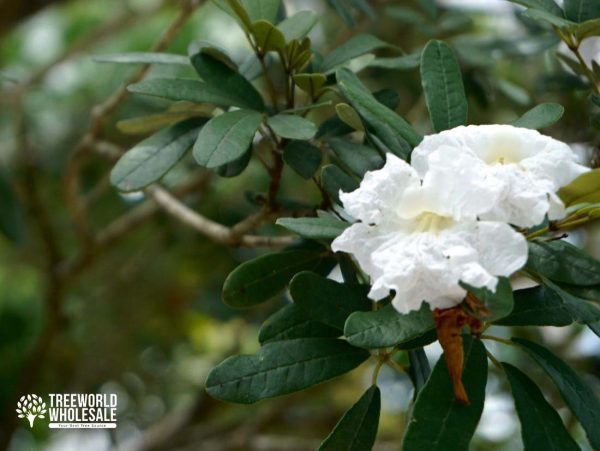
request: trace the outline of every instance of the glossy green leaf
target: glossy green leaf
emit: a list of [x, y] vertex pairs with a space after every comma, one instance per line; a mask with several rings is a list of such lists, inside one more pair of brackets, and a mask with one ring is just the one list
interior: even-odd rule
[[324, 258], [322, 253], [310, 250], [288, 250], [261, 256], [252, 260], [244, 262], [229, 274], [224, 283], [222, 295], [225, 303], [233, 307], [249, 307], [267, 301], [281, 292], [296, 273], [305, 270], [315, 269]]
[[325, 190], [333, 199], [336, 203], [341, 204], [339, 197], [340, 191], [345, 192], [351, 192], [358, 188], [359, 183], [343, 171], [338, 166], [332, 165], [327, 165], [322, 168], [321, 177], [322, 183]]
[[561, 188], [558, 193], [559, 196], [567, 206], [583, 203], [600, 203], [600, 168], [596, 168], [579, 176], [569, 184]]
[[516, 409], [521, 423], [521, 432], [525, 451], [547, 450], [552, 451], [575, 451], [580, 449], [565, 428], [559, 415], [545, 399], [537, 384], [527, 377], [522, 371], [507, 363], [501, 363], [509, 381], [515, 402]]
[[593, 449], [600, 449], [600, 415], [600, 401], [594, 392], [575, 371], [546, 348], [530, 341], [520, 338], [513, 338], [512, 341], [522, 346], [525, 350], [546, 372], [555, 384], [564, 400], [581, 424]]
[[269, 22], [264, 20], [260, 20], [252, 24], [252, 32], [255, 38], [255, 41], [259, 48], [264, 52], [274, 51], [279, 52], [283, 51], [285, 46], [285, 38], [283, 34], [279, 29]]
[[197, 138], [201, 127], [205, 120], [199, 119], [189, 119], [169, 127], [158, 132], [135, 146], [124, 154], [112, 169], [110, 177], [111, 183], [121, 191], [137, 191], [157, 181], [165, 175], [183, 156], [192, 146]]
[[298, 174], [305, 179], [311, 179], [321, 164], [322, 158], [320, 149], [313, 145], [305, 141], [291, 141], [285, 148], [283, 152], [283, 160], [288, 165]]
[[198, 164], [208, 168], [215, 168], [232, 162], [243, 156], [247, 151], [262, 120], [261, 114], [253, 111], [243, 110], [238, 110], [223, 114], [212, 119], [203, 127], [194, 145], [193, 154]]
[[288, 340], [296, 338], [334, 338], [342, 335], [338, 329], [331, 327], [311, 318], [303, 309], [294, 304], [288, 304], [269, 317], [263, 324], [259, 331], [258, 339], [261, 344], [276, 341]]
[[293, 15], [287, 18], [278, 24], [277, 27], [283, 34], [286, 41], [290, 41], [294, 39], [302, 39], [311, 31], [318, 21], [318, 17], [316, 13], [312, 11], [304, 10], [306, 11], [299, 11]]
[[344, 325], [349, 315], [357, 311], [370, 311], [372, 302], [366, 297], [370, 287], [363, 285], [353, 286], [336, 282], [314, 273], [306, 271], [295, 275], [290, 284], [290, 294], [294, 302], [310, 314], [312, 318], [344, 331]]
[[317, 451], [367, 451], [372, 449], [376, 437], [379, 421], [381, 406], [381, 395], [378, 387], [375, 385], [369, 388], [358, 401], [347, 411], [336, 425], [330, 434], [321, 444]]
[[185, 101], [197, 103], [208, 103], [225, 107], [234, 106], [242, 106], [245, 102], [233, 93], [197, 80], [178, 78], [153, 78], [128, 86], [128, 90], [134, 93], [163, 98], [176, 101]]
[[300, 140], [308, 140], [314, 137], [317, 131], [316, 125], [312, 122], [300, 116], [289, 114], [278, 114], [278, 115], [267, 118], [267, 123], [276, 134], [281, 137], [284, 138]]
[[366, 172], [379, 169], [384, 165], [385, 161], [378, 151], [370, 147], [359, 144], [353, 143], [347, 140], [339, 139], [331, 139], [329, 144], [335, 154], [340, 160], [346, 166], [356, 175], [362, 179]]
[[406, 145], [414, 146], [418, 145], [422, 138], [405, 120], [377, 100], [366, 88], [352, 72], [346, 69], [339, 69], [336, 73], [339, 88], [351, 104], [375, 132], [391, 151], [398, 155], [402, 155], [406, 158], [410, 150]]
[[335, 107], [336, 113], [339, 118], [345, 123], [353, 129], [359, 131], [365, 131], [365, 130], [359, 115], [351, 106], [345, 103], [338, 103]]
[[346, 222], [333, 218], [313, 217], [302, 217], [298, 218], [279, 218], [275, 223], [305, 238], [312, 239], [324, 239], [326, 240], [333, 239], [340, 235], [350, 224]]
[[311, 97], [315, 97], [319, 90], [325, 83], [327, 79], [325, 75], [320, 73], [313, 73], [309, 74], [304, 73], [300, 74], [295, 74], [293, 78], [298, 87], [309, 94]]
[[16, 194], [3, 173], [0, 173], [0, 210], [2, 213], [0, 216], [0, 232], [9, 240], [13, 243], [18, 244], [22, 242], [24, 237], [25, 224], [24, 217], [24, 210]]
[[402, 314], [396, 311], [391, 304], [376, 311], [366, 312], [356, 312], [349, 316], [344, 327], [344, 333], [350, 343], [356, 346], [369, 349], [373, 349], [392, 346], [416, 339], [431, 331], [434, 327], [433, 315], [427, 303], [423, 303], [420, 310]]
[[418, 395], [404, 438], [402, 447], [402, 451], [467, 451], [483, 410], [487, 377], [487, 359], [484, 347], [480, 341], [464, 336], [464, 348], [465, 362], [462, 380], [470, 400], [470, 405], [466, 406], [459, 403], [455, 400], [454, 394], [446, 363], [443, 357], [438, 360], [427, 382]]
[[587, 254], [581, 249], [563, 240], [544, 241], [538, 240], [529, 241], [529, 254], [526, 266], [528, 269], [540, 274], [553, 281], [583, 286], [587, 286], [600, 284], [600, 262]]
[[556, 103], [543, 103], [536, 106], [525, 113], [518, 119], [511, 124], [515, 126], [532, 129], [539, 129], [547, 127], [557, 122], [562, 116], [564, 112], [564, 107]]
[[169, 53], [151, 52], [130, 52], [126, 53], [121, 53], [97, 55], [93, 57], [93, 61], [100, 62], [126, 64], [155, 64], [180, 65], [189, 66], [190, 62], [188, 57], [184, 55], [173, 54]]
[[461, 282], [460, 285], [469, 291], [478, 298], [491, 313], [489, 316], [482, 316], [481, 319], [488, 321], [495, 321], [509, 315], [513, 309], [514, 303], [512, 289], [510, 282], [507, 277], [500, 277], [494, 293], [486, 288], [479, 288], [470, 286]]
[[353, 37], [338, 47], [330, 53], [326, 55], [321, 66], [321, 70], [326, 73], [332, 72], [335, 68], [355, 58], [381, 48], [390, 47], [390, 44], [384, 42], [372, 35], [368, 34], [360, 34]]
[[557, 286], [540, 286], [514, 292], [514, 308], [510, 315], [494, 322], [499, 325], [522, 326], [532, 325], [537, 326], [555, 326], [559, 327], [568, 325], [574, 322], [590, 323], [600, 320], [600, 310], [593, 305], [568, 293]]
[[343, 374], [355, 368], [371, 356], [368, 352], [351, 346], [343, 340], [327, 338], [299, 338], [296, 339], [266, 343], [255, 355], [239, 355], [228, 358], [212, 370], [208, 376], [205, 386], [208, 394], [217, 399], [246, 404], [253, 403], [257, 401], [298, 391]]
[[434, 130], [438, 132], [466, 124], [468, 105], [462, 79], [461, 71], [453, 51], [444, 41], [432, 40], [425, 47], [422, 54], [420, 68], [423, 91], [430, 117]]
[[564, 0], [564, 10], [566, 18], [575, 22], [579, 23], [594, 19], [600, 18], [600, 1], [596, 0]]
[[244, 108], [259, 110], [264, 110], [264, 104], [260, 94], [248, 80], [247, 80], [234, 68], [222, 61], [222, 59], [208, 53], [211, 49], [203, 49], [201, 52], [191, 57], [192, 64], [199, 75], [207, 85], [237, 99], [234, 105]]
[[554, 0], [508, 0], [514, 3], [519, 4], [526, 7], [534, 9], [541, 10], [554, 15], [558, 17], [564, 17], [563, 11]]

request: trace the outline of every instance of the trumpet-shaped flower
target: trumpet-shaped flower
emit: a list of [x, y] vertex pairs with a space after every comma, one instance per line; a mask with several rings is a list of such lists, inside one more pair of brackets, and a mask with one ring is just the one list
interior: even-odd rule
[[411, 163], [422, 177], [431, 165], [450, 164], [470, 167], [482, 175], [487, 181], [490, 187], [497, 189], [497, 201], [489, 211], [480, 213], [480, 218], [485, 219], [503, 221], [522, 227], [530, 227], [540, 224], [546, 215], [551, 219], [559, 219], [564, 216], [564, 206], [556, 194], [556, 190], [570, 182], [588, 169], [576, 162], [577, 158], [568, 145], [533, 130], [506, 125], [482, 125], [478, 126], [462, 126], [433, 135], [428, 136], [413, 150]]
[[[412, 166], [388, 153], [386, 164], [379, 170], [367, 173], [358, 189], [350, 193], [341, 193], [340, 197], [346, 211], [360, 221], [345, 230], [332, 244], [332, 250], [351, 253], [362, 268], [371, 278], [372, 286], [369, 296], [375, 300], [383, 300], [392, 290], [396, 293], [392, 303], [400, 313], [418, 309], [424, 300], [433, 308], [448, 308], [459, 304], [467, 293], [458, 282], [494, 290], [499, 276], [508, 276], [523, 266], [527, 256], [527, 246], [524, 237], [505, 223], [492, 221], [478, 221], [477, 217], [491, 208], [498, 199], [499, 189], [472, 167], [462, 165], [458, 158], [448, 161], [431, 156], [427, 173], [422, 178]], [[449, 148], [447, 152], [458, 154], [460, 150]]]

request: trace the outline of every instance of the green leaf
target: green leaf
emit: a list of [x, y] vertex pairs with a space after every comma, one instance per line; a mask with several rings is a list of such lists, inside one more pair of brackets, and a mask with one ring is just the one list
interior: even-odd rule
[[579, 176], [569, 184], [561, 188], [558, 192], [558, 194], [562, 201], [568, 206], [583, 203], [600, 203], [600, 168], [596, 168]]
[[337, 67], [355, 58], [381, 48], [390, 47], [390, 44], [384, 42], [372, 35], [368, 34], [358, 34], [350, 39], [327, 55], [324, 57], [321, 69], [323, 72], [328, 73], [332, 72]]
[[537, 384], [530, 379], [525, 374], [515, 367], [507, 363], [501, 363], [504, 369], [511, 387], [518, 416], [521, 422], [521, 432], [525, 451], [543, 450], [554, 451], [575, 451], [580, 449], [565, 428], [559, 415], [545, 399]]
[[325, 190], [333, 199], [337, 203], [341, 205], [341, 201], [339, 199], [339, 192], [351, 192], [357, 189], [359, 185], [357, 181], [356, 181], [337, 166], [331, 164], [323, 167], [322, 169], [321, 176], [322, 183]]
[[237, 99], [235, 105], [244, 108], [259, 110], [264, 110], [264, 104], [261, 96], [251, 83], [238, 73], [236, 69], [223, 62], [222, 58], [218, 58], [208, 53], [212, 49], [203, 49], [198, 53], [191, 57], [192, 64], [199, 75], [207, 85]]
[[220, 8], [236, 19], [245, 31], [250, 32], [251, 26], [252, 21], [245, 8], [241, 4], [240, 0], [213, 0], [214, 3]]
[[15, 244], [19, 244], [23, 241], [25, 228], [24, 213], [23, 208], [11, 185], [9, 183], [4, 174], [0, 172], [0, 210], [2, 213], [0, 216], [0, 232], [10, 241]]
[[421, 52], [415, 52], [410, 54], [404, 55], [397, 57], [381, 58], [377, 58], [368, 64], [371, 67], [375, 67], [384, 69], [401, 70], [410, 70], [415, 69], [420, 66], [421, 58]]
[[163, 98], [176, 101], [185, 101], [197, 103], [209, 103], [223, 107], [236, 106], [243, 106], [245, 102], [233, 93], [197, 80], [178, 78], [152, 78], [135, 84], [129, 85], [127, 89], [133, 93]]
[[597, 0], [564, 0], [564, 10], [566, 18], [575, 22], [580, 23], [589, 20], [600, 18], [600, 2]]
[[211, 371], [206, 382], [206, 389], [209, 395], [219, 400], [248, 404], [261, 400], [298, 391], [343, 374], [353, 369], [369, 358], [370, 354], [366, 351], [353, 347], [341, 340], [326, 338], [300, 338], [290, 340], [267, 343], [255, 355], [239, 355], [228, 358]]
[[526, 7], [547, 12], [558, 17], [564, 17], [563, 10], [556, 4], [554, 0], [508, 0], [514, 3], [519, 4]]
[[366, 297], [370, 287], [363, 285], [357, 285], [353, 286], [339, 283], [313, 273], [306, 271], [296, 275], [290, 283], [290, 294], [295, 303], [309, 313], [311, 317], [337, 329], [344, 330], [344, 325], [349, 315], [357, 311], [370, 311], [372, 302]]
[[291, 141], [285, 148], [283, 152], [283, 160], [288, 165], [297, 173], [302, 177], [306, 179], [311, 179], [321, 164], [322, 158], [320, 149], [310, 143], [303, 141]]
[[420, 310], [402, 314], [396, 311], [391, 304], [376, 311], [366, 312], [357, 312], [350, 315], [345, 324], [344, 333], [348, 341], [355, 346], [370, 349], [382, 348], [396, 345], [416, 339], [424, 335], [434, 329], [434, 319], [428, 304], [423, 303]]
[[201, 119], [189, 119], [169, 127], [158, 132], [135, 146], [121, 157], [113, 168], [110, 175], [111, 183], [121, 191], [137, 191], [157, 181], [165, 175], [183, 156], [192, 146], [197, 138], [201, 127], [206, 121]]
[[470, 405], [466, 406], [456, 402], [445, 359], [440, 357], [423, 389], [419, 393], [404, 437], [402, 451], [467, 451], [483, 409], [487, 376], [487, 359], [484, 347], [480, 341], [465, 337], [464, 344], [465, 363], [462, 379], [470, 400]]
[[365, 130], [359, 115], [351, 106], [345, 103], [339, 103], [335, 106], [336, 114], [340, 119], [354, 130], [361, 131], [365, 131]]
[[120, 120], [116, 125], [120, 132], [127, 134], [138, 135], [142, 134], [146, 135], [157, 131], [166, 127], [190, 118], [197, 117], [209, 117], [213, 108], [206, 105], [195, 105], [197, 109], [192, 109], [180, 111], [170, 111], [160, 114], [155, 114]]
[[402, 155], [406, 158], [410, 150], [407, 148], [406, 143], [412, 146], [418, 145], [422, 138], [406, 121], [384, 105], [379, 102], [366, 88], [360, 81], [357, 76], [347, 69], [339, 69], [336, 73], [336, 77], [338, 82], [338, 86], [342, 92], [365, 121], [372, 127], [375, 132], [391, 151], [398, 155]]
[[525, 350], [545, 371], [555, 384], [564, 400], [581, 424], [593, 449], [600, 449], [600, 430], [598, 426], [600, 422], [600, 401], [592, 389], [576, 374], [574, 370], [547, 349], [533, 342], [520, 338], [513, 338], [512, 341], [522, 346]]
[[241, 0], [241, 3], [246, 11], [247, 11], [251, 21], [254, 22], [262, 19], [274, 23], [276, 22], [277, 16], [280, 6], [281, 0]]
[[581, 286], [588, 286], [600, 284], [600, 262], [587, 254], [583, 250], [563, 240], [544, 241], [538, 240], [529, 241], [529, 255], [526, 267], [531, 270], [542, 275], [551, 280]]
[[130, 52], [126, 53], [122, 53], [95, 55], [92, 59], [97, 62], [108, 63], [131, 64], [155, 64], [180, 65], [189, 66], [190, 62], [188, 57], [184, 55], [173, 54], [169, 53], [151, 52]]
[[588, 37], [592, 36], [596, 36], [600, 35], [600, 18], [595, 18], [597, 19], [588, 20], [572, 28], [573, 33], [574, 33], [577, 40], [580, 41]]
[[302, 217], [300, 218], [279, 218], [276, 222], [276, 224], [286, 228], [291, 231], [305, 238], [312, 239], [322, 239], [326, 240], [333, 239], [340, 235], [350, 224], [334, 218], [310, 217]]
[[444, 41], [432, 40], [425, 47], [422, 54], [420, 66], [422, 85], [433, 128], [437, 132], [453, 128], [466, 123], [468, 106], [459, 65], [451, 48]]
[[267, 118], [267, 123], [277, 135], [283, 138], [302, 140], [307, 140], [313, 138], [317, 131], [316, 125], [312, 122], [300, 116], [289, 114], [278, 114], [278, 115]]
[[268, 254], [243, 263], [230, 273], [224, 283], [222, 296], [225, 303], [233, 307], [250, 307], [268, 300], [280, 293], [296, 273], [305, 270], [310, 270], [317, 267], [324, 257], [321, 252], [309, 250], [289, 250], [280, 252]]
[[573, 285], [565, 284], [558, 284], [560, 288], [566, 291], [574, 296], [578, 298], [589, 300], [596, 302], [600, 302], [600, 285], [597, 285], [585, 287], [581, 287]]
[[[555, 326], [559, 327], [568, 325], [574, 322], [591, 323], [600, 320], [600, 310], [593, 305], [568, 293], [553, 284], [548, 286], [540, 286], [514, 292], [514, 308], [510, 315], [494, 323], [499, 325], [516, 326], [532, 325], [537, 326]], [[546, 284], [552, 283], [546, 280]]]
[[260, 20], [252, 24], [252, 32], [255, 38], [256, 43], [263, 52], [267, 52], [271, 51], [282, 52], [285, 47], [285, 38], [283, 34], [279, 29], [269, 22], [264, 20]]
[[330, 434], [321, 444], [317, 451], [366, 451], [371, 450], [374, 444], [377, 432], [381, 407], [381, 395], [378, 387], [375, 385], [369, 388], [358, 401], [347, 411], [336, 425]]
[[215, 173], [222, 177], [228, 178], [235, 177], [242, 173], [247, 167], [251, 159], [252, 153], [252, 146], [249, 146], [242, 156], [224, 165], [218, 166], [213, 169]]
[[341, 162], [345, 164], [351, 171], [361, 179], [366, 172], [379, 169], [383, 166], [385, 162], [382, 156], [375, 149], [359, 144], [353, 143], [347, 140], [339, 139], [332, 139], [328, 143]]
[[410, 366], [409, 365], [408, 373], [413, 383], [414, 388], [415, 400], [420, 391], [425, 385], [431, 373], [429, 362], [423, 348], [419, 346], [419, 348], [409, 350], [408, 354]]
[[238, 110], [231, 112], [225, 113], [210, 120], [202, 129], [194, 145], [193, 154], [198, 164], [208, 168], [215, 168], [232, 162], [243, 156], [247, 151], [262, 120], [261, 114], [254, 111]]
[[522, 15], [530, 19], [540, 22], [545, 22], [555, 26], [559, 28], [569, 28], [576, 24], [571, 21], [558, 16], [540, 9], [532, 9], [530, 8], [523, 12]]
[[311, 31], [318, 21], [318, 17], [316, 13], [312, 11], [298, 11], [298, 12], [279, 23], [277, 27], [283, 34], [287, 42], [288, 42], [294, 39], [302, 39]]
[[562, 116], [564, 112], [564, 107], [556, 103], [542, 103], [529, 110], [518, 119], [511, 124], [515, 126], [532, 129], [541, 129], [549, 126], [557, 122]]
[[259, 331], [258, 339], [261, 344], [269, 342], [287, 340], [298, 338], [309, 338], [313, 337], [332, 338], [338, 337], [341, 335], [340, 331], [313, 319], [301, 308], [294, 304], [288, 304], [269, 317], [263, 324]]
[[309, 94], [311, 97], [315, 97], [320, 88], [324, 85], [327, 79], [325, 75], [320, 73], [316, 73], [308, 74], [305, 73], [301, 74], [295, 74], [293, 78], [298, 87]]
[[491, 313], [489, 316], [482, 317], [480, 318], [486, 321], [495, 321], [504, 317], [510, 314], [514, 307], [512, 288], [509, 279], [505, 277], [500, 277], [495, 292], [490, 291], [486, 288], [477, 288], [461, 282], [460, 285], [478, 298]]

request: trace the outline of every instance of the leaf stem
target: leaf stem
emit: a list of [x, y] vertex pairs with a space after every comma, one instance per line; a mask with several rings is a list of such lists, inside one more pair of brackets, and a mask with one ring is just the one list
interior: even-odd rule
[[495, 341], [511, 346], [516, 346], [512, 341], [499, 337], [495, 336], [482, 334], [479, 338], [485, 340], [490, 340]]
[[502, 370], [502, 366], [501, 364], [494, 356], [490, 351], [486, 349], [485, 351], [486, 351], [487, 356], [494, 365], [494, 366], [500, 370]]
[[382, 356], [378, 356], [378, 358], [377, 362], [373, 371], [372, 380], [372, 385], [377, 385], [378, 378], [381, 368], [383, 365], [385, 360], [380, 357]]

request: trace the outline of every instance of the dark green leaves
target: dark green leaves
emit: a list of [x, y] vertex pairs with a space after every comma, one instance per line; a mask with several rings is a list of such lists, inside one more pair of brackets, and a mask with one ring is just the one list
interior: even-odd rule
[[223, 114], [212, 119], [203, 127], [194, 146], [193, 154], [198, 164], [208, 168], [215, 168], [237, 160], [246, 153], [262, 120], [261, 114], [254, 111], [238, 110]]
[[376, 149], [359, 144], [353, 143], [347, 140], [339, 139], [333, 139], [328, 143], [336, 155], [355, 175], [362, 178], [366, 172], [381, 168], [385, 162], [383, 158]]
[[339, 283], [310, 272], [302, 272], [294, 277], [290, 284], [290, 294], [295, 303], [304, 309], [314, 318], [330, 326], [343, 330], [345, 321], [350, 314], [357, 311], [367, 311], [371, 309], [371, 303], [367, 296], [369, 288], [363, 285], [357, 285], [353, 286]]
[[326, 73], [331, 71], [338, 66], [347, 62], [357, 57], [373, 51], [379, 48], [388, 47], [390, 45], [373, 36], [368, 34], [359, 34], [350, 39], [327, 55], [324, 59], [321, 67], [321, 71]]
[[434, 328], [433, 316], [427, 304], [424, 303], [419, 311], [412, 311], [407, 314], [399, 314], [392, 305], [386, 306], [377, 311], [369, 312], [355, 312], [347, 320], [344, 330], [345, 335], [350, 343], [356, 346], [371, 349], [392, 346], [413, 340], [425, 335]]
[[564, 107], [556, 103], [543, 103], [536, 106], [525, 113], [517, 120], [512, 123], [513, 126], [534, 129], [539, 129], [547, 127], [558, 121], [562, 116], [564, 112]]
[[580, 249], [563, 240], [545, 241], [536, 240], [529, 242], [529, 257], [527, 263], [527, 268], [536, 272], [554, 281], [583, 286], [588, 286], [600, 284], [600, 261], [593, 258]]
[[371, 450], [374, 444], [378, 427], [381, 403], [381, 395], [378, 386], [371, 386], [363, 395], [344, 415], [336, 425], [332, 432], [323, 442], [318, 449], [318, 451], [362, 451]]
[[160, 131], [140, 143], [124, 154], [111, 171], [111, 183], [122, 191], [133, 191], [141, 189], [157, 181], [173, 167], [192, 146], [198, 135], [201, 125], [206, 121], [199, 119], [191, 119], [176, 124]]
[[260, 95], [253, 85], [233, 68], [226, 64], [221, 60], [203, 51], [191, 57], [191, 61], [196, 71], [208, 86], [236, 99], [234, 105], [243, 108], [258, 110], [264, 110], [264, 104]]
[[265, 321], [260, 329], [258, 338], [260, 343], [263, 344], [267, 342], [287, 340], [295, 338], [324, 337], [329, 337], [334, 338], [341, 335], [340, 331], [311, 318], [302, 308], [294, 304], [288, 304], [275, 313]]
[[343, 171], [338, 166], [332, 165], [328, 165], [322, 168], [321, 175], [323, 186], [327, 192], [338, 204], [341, 203], [339, 199], [339, 192], [351, 192], [358, 188], [358, 182]]
[[371, 355], [366, 351], [352, 347], [343, 340], [324, 338], [300, 338], [297, 339], [267, 343], [255, 355], [239, 355], [228, 358], [212, 370], [206, 381], [206, 390], [212, 397], [222, 400], [247, 404], [264, 399], [298, 391], [348, 372], [359, 365]]
[[235, 307], [249, 307], [270, 299], [283, 290], [292, 277], [298, 272], [315, 268], [324, 258], [320, 252], [305, 250], [290, 250], [265, 255], [243, 263], [230, 273], [225, 281], [223, 289], [223, 299], [226, 304]]
[[317, 131], [317, 128], [314, 123], [302, 117], [290, 114], [278, 114], [278, 115], [267, 118], [267, 123], [272, 130], [279, 136], [283, 138], [302, 140], [307, 140], [313, 138]]
[[355, 74], [346, 69], [339, 69], [336, 73], [339, 88], [360, 115], [374, 131], [385, 145], [394, 153], [401, 156], [407, 157], [410, 151], [408, 145], [415, 146], [420, 142], [422, 138], [406, 121], [384, 105], [379, 102], [366, 88], [360, 81]]
[[598, 426], [600, 422], [600, 402], [594, 392], [570, 367], [544, 347], [530, 341], [519, 338], [513, 338], [513, 341], [522, 346], [525, 350], [546, 372], [553, 381], [567, 404], [578, 419], [586, 432], [593, 449], [600, 449], [600, 430]]
[[403, 441], [403, 451], [467, 451], [472, 437], [482, 412], [483, 408], [487, 378], [487, 359], [483, 345], [477, 340], [465, 337], [464, 343], [465, 353], [465, 364], [462, 379], [470, 400], [471, 404], [466, 406], [456, 402], [445, 360], [442, 356], [435, 366], [426, 384], [419, 394]]
[[331, 217], [305, 217], [301, 218], [279, 218], [276, 223], [305, 238], [314, 239], [334, 239], [344, 231], [350, 224]]
[[510, 281], [504, 277], [500, 277], [495, 292], [492, 292], [486, 288], [480, 288], [472, 287], [466, 284], [461, 283], [461, 286], [469, 291], [478, 298], [491, 313], [491, 315], [480, 318], [487, 321], [495, 321], [504, 317], [510, 314], [513, 308], [513, 295]]
[[564, 5], [564, 9], [566, 18], [578, 23], [588, 20], [596, 19], [600, 17], [600, 2], [597, 0], [565, 0]]
[[287, 18], [277, 25], [277, 28], [281, 31], [288, 42], [294, 39], [301, 39], [309, 33], [311, 29], [315, 26], [318, 20], [316, 13], [309, 11], [299, 11], [292, 16]]
[[322, 158], [321, 151], [316, 146], [304, 141], [291, 141], [285, 148], [283, 152], [283, 158], [284, 162], [303, 178], [307, 179], [311, 179], [321, 164]]
[[468, 106], [459, 65], [450, 47], [442, 41], [433, 40], [426, 45], [422, 53], [420, 69], [423, 89], [433, 128], [437, 132], [452, 128], [466, 123]]
[[545, 450], [550, 451], [575, 451], [580, 449], [566, 430], [559, 415], [545, 399], [538, 386], [517, 368], [504, 362], [503, 367], [510, 383], [518, 415], [521, 422], [521, 430], [525, 451]]

